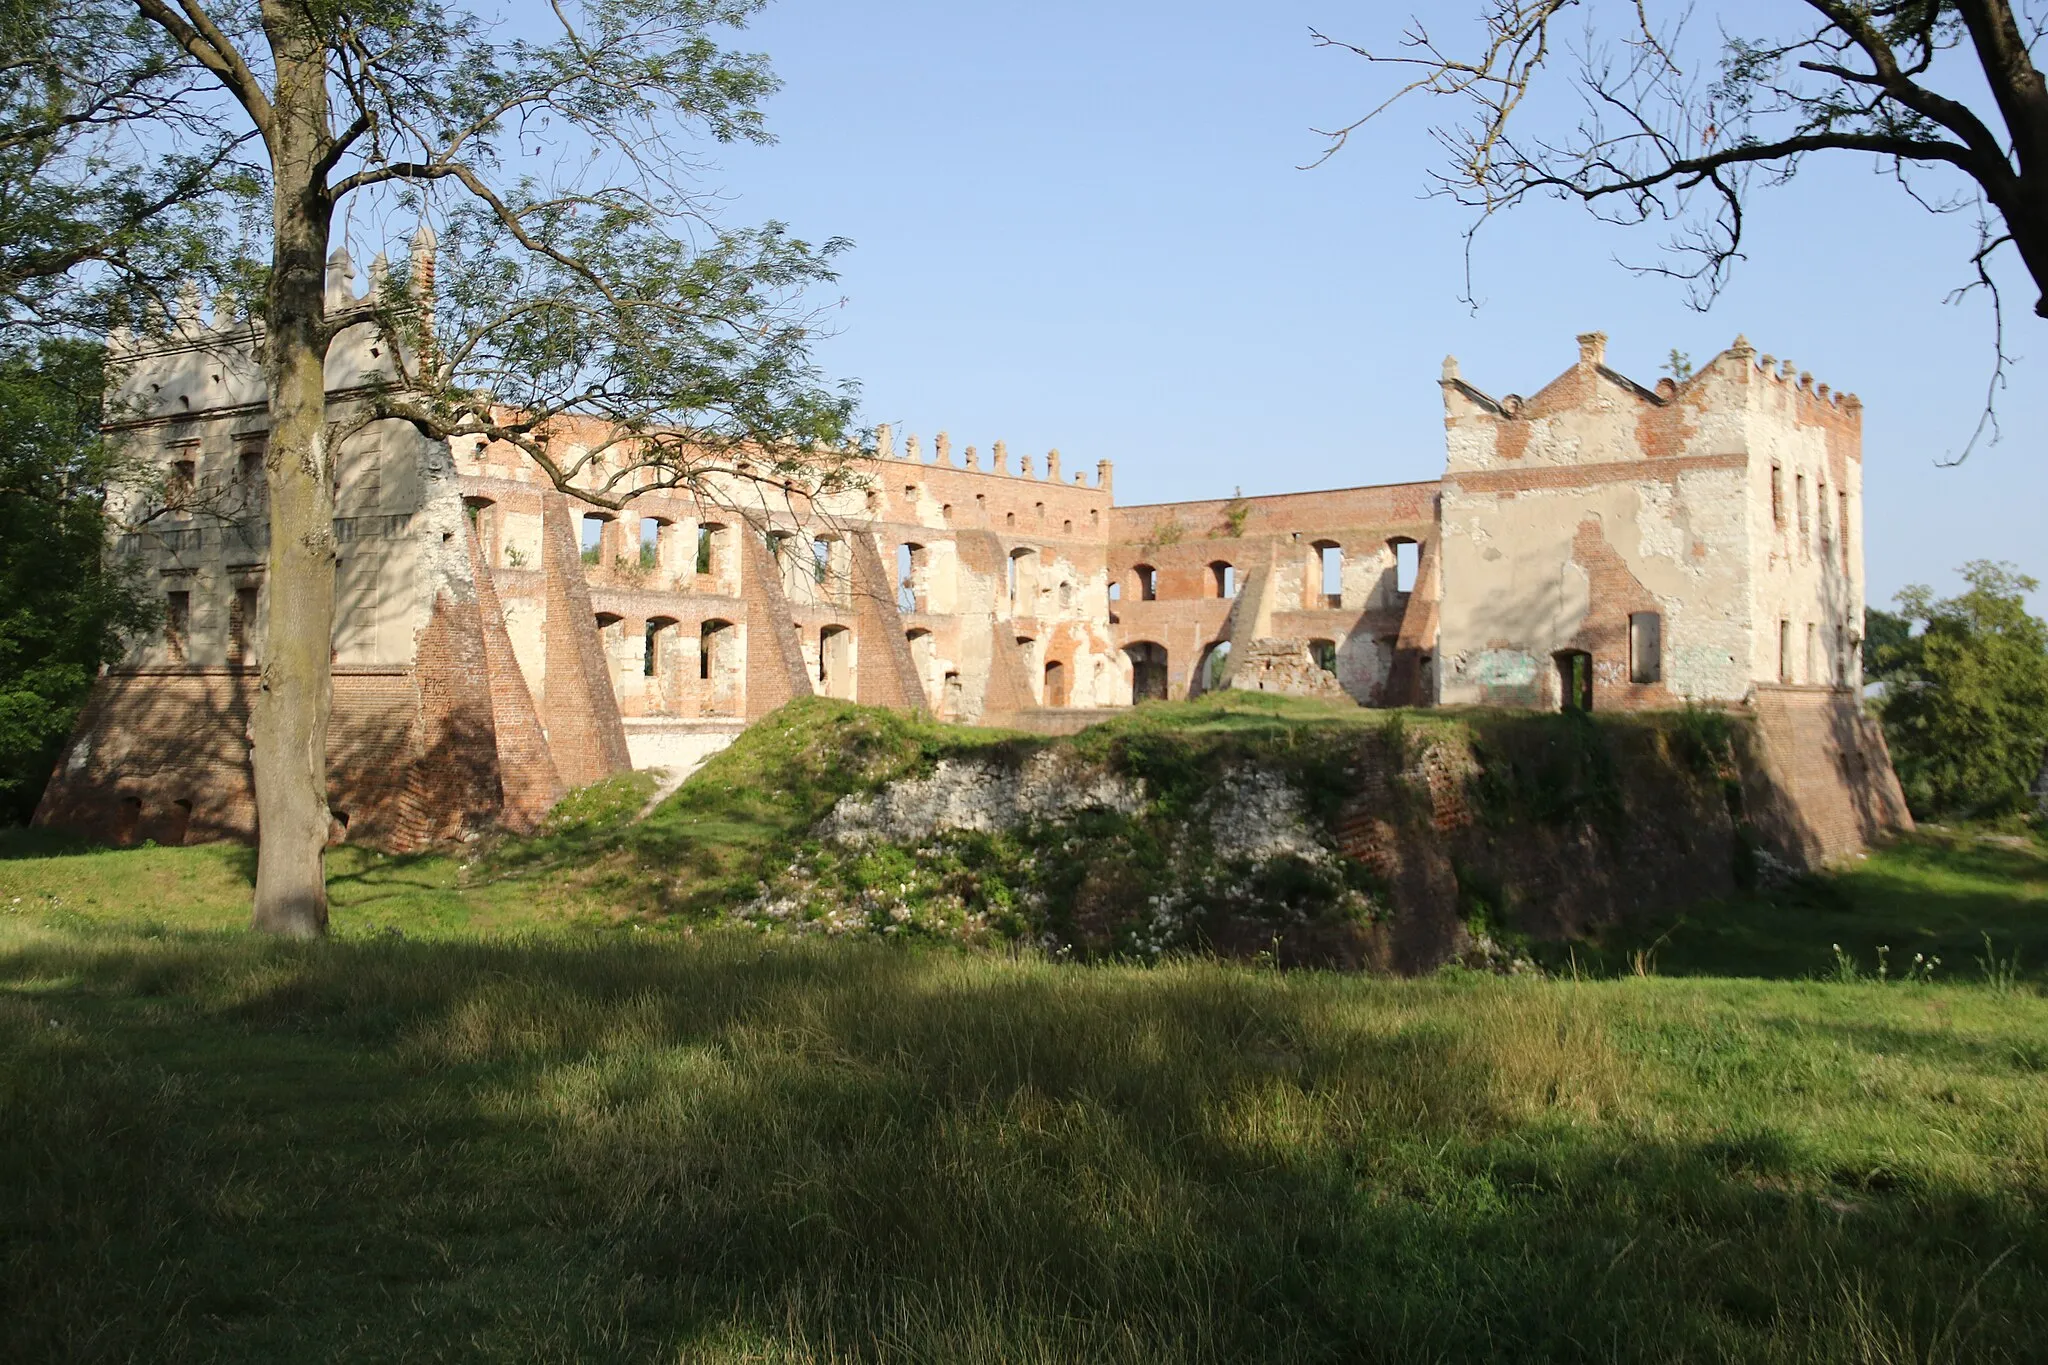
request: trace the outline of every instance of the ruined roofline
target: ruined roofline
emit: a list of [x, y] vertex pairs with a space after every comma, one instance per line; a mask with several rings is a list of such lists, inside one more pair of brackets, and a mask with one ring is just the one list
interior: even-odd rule
[[[1329, 496], [1334, 494], [1355, 493], [1412, 488], [1433, 488], [1442, 486], [1443, 478], [1427, 479], [1368, 485], [1358, 485], [1306, 490], [1292, 490], [1279, 493], [1244, 495], [1242, 501], [1252, 503], [1280, 499]], [[1184, 500], [1116, 505], [1118, 511], [1129, 511], [1197, 507], [1208, 505], [1225, 506], [1240, 499], [1224, 497], [1218, 498]]]
[[1061, 452], [1055, 447], [1044, 458], [1044, 476], [1033, 472], [1034, 457], [1020, 454], [1016, 471], [1009, 470], [1007, 442], [995, 440], [991, 452], [991, 466], [982, 467], [976, 446], [968, 445], [964, 452], [964, 463], [953, 464], [951, 437], [942, 429], [934, 439], [933, 460], [925, 461], [916, 433], [907, 433], [902, 453], [897, 454], [893, 424], [883, 422], [876, 427], [876, 448], [872, 455], [863, 457], [873, 463], [895, 465], [908, 464], [918, 467], [1076, 488], [1109, 491], [1113, 486], [1113, 462], [1106, 460], [1097, 461], [1095, 485], [1087, 484], [1085, 470], [1075, 470], [1071, 482], [1062, 482]]
[[[130, 362], [206, 349], [226, 341], [253, 347], [266, 333], [261, 318], [241, 315], [231, 294], [217, 294], [208, 305], [195, 281], [187, 280], [179, 290], [174, 307], [151, 310], [140, 333], [123, 322], [110, 327], [107, 342], [109, 359]], [[346, 246], [338, 246], [327, 260], [324, 303], [328, 310], [345, 310], [372, 303], [386, 288], [390, 277], [388, 256], [380, 250], [369, 265], [365, 293], [355, 293], [356, 269]], [[410, 248], [415, 298], [431, 288], [437, 242], [430, 227], [423, 225], [411, 240]]]
[[1496, 398], [1463, 379], [1455, 356], [1445, 356], [1440, 383], [1500, 418], [1514, 421], [1543, 395], [1582, 372], [1600, 375], [1649, 406], [1668, 406], [1724, 364], [1749, 367], [1752, 374], [1795, 385], [1799, 390], [1832, 409], [1851, 414], [1861, 411], [1860, 399], [1853, 393], [1834, 393], [1826, 383], [1815, 385], [1811, 373], [1803, 373], [1788, 359], [1779, 367], [1773, 356], [1760, 356], [1740, 334], [1731, 345], [1708, 360], [1682, 381], [1664, 378], [1652, 390], [1605, 364], [1604, 355], [1607, 338], [1604, 333], [1594, 332], [1579, 335], [1580, 361], [1577, 365], [1560, 373], [1528, 397], [1512, 393]]

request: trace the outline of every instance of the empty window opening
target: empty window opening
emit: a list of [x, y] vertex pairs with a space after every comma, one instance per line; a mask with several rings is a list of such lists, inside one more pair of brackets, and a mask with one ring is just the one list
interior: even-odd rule
[[1805, 627], [1805, 644], [1803, 664], [1803, 681], [1810, 683], [1822, 682], [1820, 658], [1818, 651], [1818, 631], [1816, 623], [1808, 622]]
[[1045, 707], [1064, 707], [1068, 705], [1067, 670], [1061, 661], [1050, 661], [1043, 666], [1042, 703]]
[[1014, 527], [1016, 523], [1016, 519], [1014, 511], [1005, 513], [1005, 525], [1009, 527]]
[[1770, 481], [1771, 515], [1774, 526], [1781, 529], [1785, 526], [1782, 467], [1775, 463], [1771, 466]]
[[700, 627], [699, 680], [724, 680], [731, 672], [729, 653], [735, 641], [735, 633], [732, 623], [718, 619], [703, 621]]
[[925, 547], [912, 543], [899, 544], [896, 551], [897, 603], [900, 612], [914, 612], [922, 610]]
[[1204, 693], [1220, 689], [1225, 681], [1231, 649], [1230, 641], [1220, 641], [1210, 645], [1201, 657], [1196, 669], [1195, 692]]
[[1120, 602], [1122, 584], [1118, 582], [1113, 582], [1108, 585], [1108, 600], [1113, 603]]
[[941, 506], [940, 513], [942, 521], [950, 524], [953, 516], [953, 508], [952, 504], [948, 503]]
[[1630, 678], [1634, 684], [1653, 684], [1661, 681], [1661, 615], [1656, 612], [1636, 612], [1629, 616]]
[[985, 522], [987, 513], [986, 502], [986, 494], [975, 494], [975, 507], [978, 520]]
[[1007, 587], [1010, 609], [1013, 614], [1034, 614], [1036, 609], [1037, 585], [1037, 556], [1035, 551], [1027, 548], [1012, 550], [1008, 558]]
[[640, 518], [639, 535], [639, 567], [644, 571], [652, 571], [659, 562], [660, 543], [666, 523], [660, 519], [649, 517]]
[[1142, 564], [1134, 566], [1133, 573], [1137, 587], [1139, 601], [1152, 601], [1157, 599], [1157, 571], [1153, 566]]
[[814, 538], [811, 545], [815, 581], [822, 584], [828, 580], [832, 571], [832, 542], [824, 538]]
[[914, 514], [917, 497], [917, 485], [904, 485], [904, 499], [911, 504], [911, 509]]
[[643, 675], [650, 678], [666, 676], [669, 664], [668, 657], [677, 623], [673, 618], [657, 617], [646, 621], [644, 644]]
[[1848, 492], [1838, 492], [1837, 540], [1840, 548], [1841, 566], [1844, 574], [1850, 571], [1849, 517], [1850, 513]]
[[1590, 712], [1593, 708], [1593, 672], [1591, 655], [1584, 651], [1570, 650], [1561, 652], [1554, 656], [1558, 670], [1560, 703], [1561, 709], [1568, 712]]
[[947, 671], [944, 676], [942, 686], [941, 713], [946, 716], [957, 716], [961, 714], [964, 706], [964, 688], [960, 674], [956, 671]]
[[1063, 520], [1062, 527], [1063, 534], [1071, 535], [1073, 530], [1073, 522], [1069, 519]]
[[1309, 643], [1309, 652], [1312, 660], [1319, 669], [1334, 676], [1337, 672], [1337, 648], [1334, 641], [1326, 639], [1311, 639]]
[[1791, 624], [1790, 620], [1780, 619], [1778, 631], [1778, 680], [1782, 683], [1788, 683], [1792, 680], [1791, 675], [1792, 660], [1791, 655]]
[[695, 564], [695, 573], [706, 575], [713, 573], [713, 533], [716, 528], [709, 525], [702, 525], [698, 531]]
[[165, 637], [172, 661], [182, 663], [186, 659], [190, 633], [190, 591], [180, 590], [166, 593]]
[[1815, 509], [1817, 541], [1824, 551], [1830, 544], [1831, 530], [1829, 489], [1823, 478], [1816, 482]]
[[1071, 608], [1073, 604], [1073, 584], [1069, 581], [1062, 581], [1059, 586], [1058, 591], [1059, 606], [1063, 609]]
[[1036, 516], [1038, 520], [1043, 521], [1045, 517], [1045, 503], [1041, 501], [1034, 504]]
[[582, 561], [586, 564], [596, 565], [603, 563], [604, 533], [609, 517], [596, 514], [585, 514], [582, 519], [580, 543]]
[[835, 686], [841, 682], [847, 670], [845, 654], [849, 637], [847, 628], [842, 626], [825, 626], [820, 631], [818, 680], [822, 685]]
[[1166, 699], [1168, 694], [1168, 652], [1163, 646], [1153, 642], [1138, 642], [1126, 646], [1124, 651], [1132, 664], [1132, 705]]
[[166, 489], [166, 506], [173, 508], [183, 507], [192, 501], [197, 485], [197, 462], [190, 459], [179, 459], [171, 464]]
[[238, 479], [246, 506], [254, 507], [261, 504], [267, 492], [267, 479], [263, 452], [259, 450], [244, 450], [238, 457]]
[[1315, 544], [1314, 548], [1319, 561], [1321, 605], [1328, 608], [1342, 607], [1343, 550], [1339, 544], [1323, 541]]
[[1807, 495], [1807, 481], [1805, 475], [1801, 474], [1795, 477], [1795, 508], [1797, 520], [1797, 530], [1802, 539], [1808, 534], [1810, 528]]
[[1224, 561], [1216, 561], [1209, 565], [1211, 596], [1228, 600], [1236, 595], [1237, 580], [1234, 566]]
[[1400, 593], [1411, 593], [1415, 588], [1419, 575], [1419, 544], [1413, 540], [1401, 539], [1391, 542], [1395, 558], [1395, 592]]

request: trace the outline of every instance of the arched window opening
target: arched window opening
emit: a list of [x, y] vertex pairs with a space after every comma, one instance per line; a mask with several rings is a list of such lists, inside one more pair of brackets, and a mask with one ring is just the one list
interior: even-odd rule
[[1157, 570], [1149, 564], [1139, 564], [1134, 566], [1133, 573], [1136, 583], [1139, 601], [1157, 601]]
[[1070, 518], [1062, 521], [1062, 532], [1066, 535], [1071, 535], [1073, 531], [1073, 523]]
[[1206, 693], [1220, 689], [1225, 681], [1231, 649], [1231, 641], [1216, 641], [1206, 648], [1198, 663], [1192, 691], [1197, 694]]
[[500, 518], [497, 504], [489, 498], [474, 497], [465, 499], [466, 510], [477, 537], [481, 557], [487, 566], [497, 567], [499, 563]]
[[582, 562], [588, 565], [602, 565], [605, 561], [605, 548], [606, 529], [613, 519], [609, 514], [589, 513], [582, 516], [580, 540]]
[[1168, 652], [1162, 645], [1152, 642], [1138, 642], [1125, 646], [1125, 652], [1132, 664], [1132, 705], [1166, 699], [1168, 694]]
[[1316, 570], [1319, 575], [1321, 601], [1313, 605], [1334, 609], [1343, 607], [1343, 551], [1341, 545], [1325, 540], [1316, 542], [1313, 547], [1317, 558]]
[[643, 676], [653, 678], [665, 676], [668, 670], [666, 657], [671, 646], [676, 620], [668, 617], [648, 618], [645, 626], [643, 660]]
[[644, 572], [651, 572], [659, 566], [663, 537], [669, 533], [669, 521], [663, 518], [642, 517], [639, 526], [639, 567]]
[[1661, 615], [1656, 612], [1636, 612], [1629, 615], [1630, 678], [1634, 684], [1653, 684], [1661, 681]]
[[1585, 651], [1568, 650], [1557, 653], [1554, 657], [1558, 670], [1560, 694], [1560, 709], [1569, 712], [1590, 712], [1593, 708], [1593, 679], [1592, 656]]
[[1218, 560], [1208, 565], [1210, 581], [1211, 597], [1231, 600], [1236, 595], [1237, 581], [1235, 566], [1228, 562]]
[[1318, 668], [1334, 676], [1337, 672], [1337, 647], [1334, 641], [1327, 639], [1311, 639], [1309, 643], [1309, 652], [1313, 661]]
[[830, 625], [822, 628], [819, 635], [818, 680], [824, 695], [846, 699], [851, 699], [853, 685], [852, 632], [845, 626]]
[[1013, 615], [1031, 615], [1036, 613], [1038, 591], [1036, 551], [1028, 548], [1019, 548], [1009, 552], [1007, 573], [1007, 587], [1010, 610]]
[[926, 610], [927, 593], [925, 579], [926, 551], [924, 546], [913, 543], [902, 543], [896, 550], [897, 602], [899, 612], [910, 613]]
[[1008, 527], [1014, 527], [1016, 523], [1016, 519], [1014, 511], [1005, 513], [1005, 525]]
[[1059, 584], [1058, 595], [1059, 604], [1062, 609], [1070, 609], [1073, 604], [1073, 584], [1069, 581], [1064, 580]]
[[721, 619], [710, 619], [701, 623], [699, 638], [699, 680], [723, 684], [730, 683], [736, 677], [737, 669], [733, 653], [736, 642], [736, 631], [732, 623]]
[[1389, 545], [1394, 555], [1394, 586], [1396, 594], [1405, 594], [1413, 592], [1419, 576], [1419, 543], [1411, 539], [1397, 538], [1390, 541]]
[[176, 847], [185, 845], [189, 833], [193, 804], [192, 800], [181, 798], [174, 801], [166, 815], [163, 828], [158, 837], [158, 842], [166, 846]]

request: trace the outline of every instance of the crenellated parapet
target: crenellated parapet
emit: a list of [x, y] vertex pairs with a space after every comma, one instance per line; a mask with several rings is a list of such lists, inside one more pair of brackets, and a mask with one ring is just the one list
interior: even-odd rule
[[[1063, 484], [1060, 450], [1052, 448], [1040, 462], [1028, 455], [1019, 455], [1014, 472], [1010, 469], [1007, 443], [999, 439], [992, 444], [989, 467], [982, 468], [977, 446], [966, 446], [962, 463], [956, 467], [952, 457], [952, 442], [949, 433], [941, 430], [934, 440], [934, 457], [927, 463], [922, 456], [919, 436], [914, 433], [907, 433], [899, 450], [891, 423], [877, 426], [876, 459], [882, 461], [925, 465], [934, 468], [1082, 488], [1090, 487], [1085, 470], [1074, 471], [1070, 484]], [[1104, 459], [1097, 463], [1094, 488], [1107, 491], [1112, 485], [1113, 463]]]

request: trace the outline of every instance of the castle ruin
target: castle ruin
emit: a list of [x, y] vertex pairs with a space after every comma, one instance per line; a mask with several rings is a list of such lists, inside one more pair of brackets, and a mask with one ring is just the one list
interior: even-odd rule
[[[1684, 381], [1642, 386], [1607, 367], [1599, 333], [1579, 337], [1577, 362], [1531, 396], [1490, 396], [1445, 360], [1446, 465], [1436, 481], [1149, 505], [1117, 505], [1110, 462], [1068, 474], [1057, 451], [1037, 457], [882, 431], [875, 453], [855, 459], [859, 486], [805, 505], [738, 473], [701, 492], [649, 491], [616, 515], [571, 500], [510, 446], [432, 442], [399, 421], [371, 424], [337, 458], [337, 589], [329, 796], [339, 836], [401, 850], [500, 828], [530, 831], [565, 790], [632, 767], [692, 768], [761, 716], [806, 693], [927, 711], [947, 721], [1063, 731], [1132, 705], [1233, 687], [1347, 699], [1365, 706], [1480, 705], [1606, 711], [1714, 704], [1753, 711], [1796, 813], [1797, 853], [1816, 862], [1907, 821], [1880, 737], [1858, 708], [1863, 610], [1861, 404], [1738, 340]], [[107, 433], [153, 461], [160, 480], [113, 493], [131, 525], [113, 552], [136, 559], [164, 595], [165, 627], [102, 676], [36, 818], [119, 842], [252, 838], [255, 822], [247, 724], [265, 611], [264, 402], [253, 326], [190, 299], [163, 341], [115, 340]], [[398, 371], [366, 325], [343, 333], [329, 357], [330, 404], [341, 414]], [[347, 260], [338, 254], [329, 288], [338, 307], [355, 301]]]

